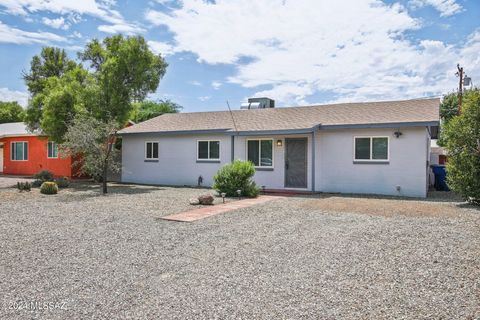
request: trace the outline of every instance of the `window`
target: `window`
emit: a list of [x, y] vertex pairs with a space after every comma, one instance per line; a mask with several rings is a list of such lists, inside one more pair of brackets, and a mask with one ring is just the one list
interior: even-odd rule
[[158, 153], [159, 149], [158, 146], [158, 142], [146, 142], [145, 145], [145, 159], [148, 160], [157, 160], [158, 158]]
[[197, 160], [219, 160], [220, 158], [220, 141], [210, 141], [208, 140], [200, 141], [201, 140], [197, 141]]
[[12, 142], [11, 145], [11, 160], [16, 161], [24, 161], [28, 160], [28, 143], [26, 142]]
[[58, 158], [58, 144], [52, 141], [49, 141], [47, 145], [47, 157], [50, 158]]
[[389, 157], [388, 158], [389, 138], [387, 137], [355, 137], [355, 151], [354, 160], [363, 161], [388, 161]]
[[258, 140], [247, 140], [247, 159], [253, 163], [257, 167], [273, 167], [273, 139], [260, 139]]

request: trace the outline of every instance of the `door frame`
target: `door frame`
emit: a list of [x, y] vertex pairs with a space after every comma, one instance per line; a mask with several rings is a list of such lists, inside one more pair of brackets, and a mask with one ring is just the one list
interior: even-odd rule
[[[294, 137], [292, 138], [285, 138], [284, 159], [284, 188], [287, 189], [291, 189], [304, 190], [308, 189], [308, 137]], [[287, 184], [287, 171], [286, 167], [287, 155], [287, 149], [288, 149], [287, 145], [289, 140], [301, 140], [305, 141], [305, 160], [306, 158], [305, 165], [305, 187], [288, 187]]]

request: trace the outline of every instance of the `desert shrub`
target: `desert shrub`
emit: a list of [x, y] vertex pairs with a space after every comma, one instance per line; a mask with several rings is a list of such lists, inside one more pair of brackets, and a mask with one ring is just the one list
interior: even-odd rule
[[43, 170], [39, 172], [34, 176], [34, 178], [43, 182], [48, 181], [52, 181], [54, 180], [54, 176], [53, 173], [47, 170]]
[[252, 178], [255, 173], [255, 168], [253, 162], [247, 161], [235, 160], [235, 161], [224, 166], [218, 171], [214, 177], [214, 183], [213, 188], [220, 193], [226, 193], [227, 196], [238, 196], [237, 190], [242, 190], [242, 196], [251, 197], [257, 197], [259, 190]]
[[66, 177], [61, 177], [56, 179], [55, 178], [55, 183], [56, 181], [58, 187], [61, 188], [65, 188], [69, 187], [70, 183], [70, 180]]
[[31, 188], [32, 186], [30, 182], [17, 182], [17, 188], [20, 192], [27, 191], [31, 191]]
[[466, 91], [463, 102], [461, 114], [452, 118], [443, 128], [444, 145], [448, 153], [447, 172], [447, 182], [449, 187], [454, 191], [461, 195], [467, 200], [474, 203], [480, 204], [480, 88]]
[[34, 180], [31, 185], [34, 188], [38, 188], [42, 185], [43, 181], [38, 179], [36, 180]]
[[40, 192], [43, 194], [50, 195], [57, 194], [58, 192], [58, 187], [56, 183], [51, 181], [47, 181], [43, 183], [40, 188]]

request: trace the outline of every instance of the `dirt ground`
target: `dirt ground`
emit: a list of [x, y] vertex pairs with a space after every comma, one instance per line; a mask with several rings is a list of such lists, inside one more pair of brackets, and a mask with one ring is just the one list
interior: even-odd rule
[[317, 198], [305, 201], [301, 206], [307, 209], [319, 210], [340, 213], [352, 213], [365, 214], [377, 216], [392, 217], [398, 215], [410, 217], [457, 217], [463, 213], [458, 209], [464, 207], [471, 207], [459, 198], [451, 193], [441, 192], [430, 192], [428, 199], [406, 198], [394, 198], [354, 195], [348, 196], [324, 194]]

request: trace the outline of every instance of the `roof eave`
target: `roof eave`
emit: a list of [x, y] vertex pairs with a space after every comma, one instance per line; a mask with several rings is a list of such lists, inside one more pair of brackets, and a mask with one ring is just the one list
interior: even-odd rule
[[376, 128], [388, 128], [411, 127], [423, 127], [438, 126], [440, 121], [419, 121], [417, 122], [405, 122], [385, 123], [381, 123], [359, 124], [350, 124], [328, 125], [321, 125], [320, 130], [343, 129], [353, 129]]
[[229, 131], [231, 129], [210, 129], [208, 130], [190, 130], [168, 131], [156, 131], [134, 132], [126, 132], [122, 130], [116, 133], [119, 135], [173, 135], [181, 135], [202, 134], [221, 133], [225, 133]]
[[39, 136], [44, 136], [44, 135], [32, 133], [21, 133], [17, 134], [8, 134], [0, 135], [0, 139], [4, 138], [19, 137]]

